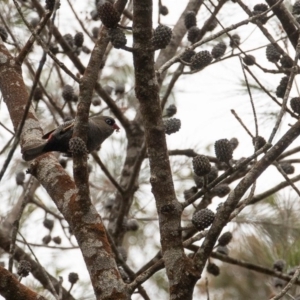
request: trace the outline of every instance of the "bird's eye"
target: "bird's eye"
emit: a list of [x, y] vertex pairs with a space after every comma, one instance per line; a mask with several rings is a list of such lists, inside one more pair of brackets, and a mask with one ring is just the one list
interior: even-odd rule
[[115, 122], [111, 119], [108, 119], [108, 118], [104, 121], [109, 125], [113, 125], [114, 123]]

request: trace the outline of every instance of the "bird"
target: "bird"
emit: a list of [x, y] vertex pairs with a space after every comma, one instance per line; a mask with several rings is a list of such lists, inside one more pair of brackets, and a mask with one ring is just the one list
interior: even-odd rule
[[[41, 138], [45, 140], [37, 145], [32, 145], [23, 147], [22, 152], [22, 156], [25, 161], [29, 161], [34, 159], [43, 154], [54, 151], [65, 153], [67, 156], [71, 156], [72, 154], [69, 147], [69, 142], [73, 135], [73, 132], [75, 120], [70, 120], [59, 126], [55, 129], [47, 133]], [[87, 149], [89, 153], [97, 149], [114, 131], [114, 130], [119, 131], [120, 129], [113, 118], [106, 116], [94, 116], [89, 118], [88, 122], [87, 143]]]

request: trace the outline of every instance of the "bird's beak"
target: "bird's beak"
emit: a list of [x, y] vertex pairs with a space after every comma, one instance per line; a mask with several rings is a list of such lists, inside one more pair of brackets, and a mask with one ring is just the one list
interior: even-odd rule
[[118, 132], [120, 130], [119, 126], [115, 123], [112, 127]]

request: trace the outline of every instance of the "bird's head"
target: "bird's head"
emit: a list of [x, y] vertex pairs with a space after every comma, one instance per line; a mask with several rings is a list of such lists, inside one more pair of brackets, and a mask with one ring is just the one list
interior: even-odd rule
[[104, 116], [105, 117], [103, 117], [106, 124], [110, 126], [118, 132], [120, 130], [119, 126], [118, 126], [113, 118]]

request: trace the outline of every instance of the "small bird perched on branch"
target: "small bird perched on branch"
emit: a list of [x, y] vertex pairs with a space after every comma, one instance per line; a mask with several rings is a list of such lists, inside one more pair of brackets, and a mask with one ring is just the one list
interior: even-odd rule
[[[72, 154], [70, 150], [69, 143], [72, 137], [73, 133], [74, 124], [75, 120], [71, 120], [59, 126], [55, 129], [49, 132], [42, 137], [45, 141], [40, 144], [36, 145], [31, 145], [23, 148], [22, 152], [24, 161], [28, 161], [33, 160], [39, 156], [48, 152], [55, 151], [61, 152], [70, 155]], [[95, 116], [90, 118], [88, 122], [87, 143], [87, 149], [89, 153], [95, 150], [103, 143], [105, 139], [109, 137], [115, 130], [119, 131], [120, 129], [113, 118], [106, 116]]]

